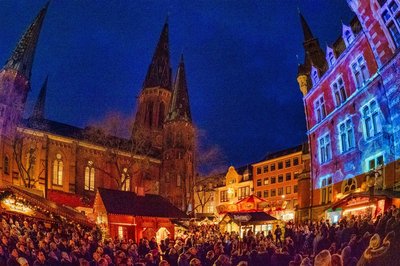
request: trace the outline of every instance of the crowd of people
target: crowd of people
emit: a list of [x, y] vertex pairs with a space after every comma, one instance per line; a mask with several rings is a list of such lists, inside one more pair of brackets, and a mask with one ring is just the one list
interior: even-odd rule
[[175, 239], [168, 238], [157, 243], [156, 239], [142, 239], [137, 243], [128, 239], [104, 239], [97, 228], [90, 229], [76, 224], [63, 222], [51, 223], [16, 214], [2, 213], [0, 227], [1, 238], [0, 249], [0, 266], [80, 265], [99, 266], [135, 265], [140, 266], [234, 266], [285, 265], [298, 266], [321, 265], [344, 266], [367, 265], [400, 265], [400, 210], [392, 207], [374, 220], [358, 217], [344, 218], [336, 224], [331, 224], [327, 221], [311, 222], [300, 224], [289, 222], [281, 226], [276, 225], [273, 231], [255, 233], [250, 230], [243, 232], [242, 236], [235, 232], [221, 232], [219, 225], [191, 225], [185, 233]]

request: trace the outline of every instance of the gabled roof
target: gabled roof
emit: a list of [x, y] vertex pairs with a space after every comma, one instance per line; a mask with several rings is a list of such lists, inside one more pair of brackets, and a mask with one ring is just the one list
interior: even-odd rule
[[98, 193], [95, 197], [100, 196], [103, 203], [108, 214], [128, 215], [135, 216], [157, 217], [170, 218], [188, 218], [188, 216], [183, 212], [167, 200], [159, 195], [147, 194], [144, 196], [139, 196], [132, 192], [115, 190], [102, 188], [98, 188]]

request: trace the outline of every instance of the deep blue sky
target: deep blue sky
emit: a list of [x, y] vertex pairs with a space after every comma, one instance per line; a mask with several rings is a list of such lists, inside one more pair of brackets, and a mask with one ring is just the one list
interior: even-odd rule
[[[319, 38], [323, 50], [341, 35], [341, 21], [348, 23], [353, 15], [345, 0], [336, 0], [192, 1], [82, 1], [54, 0], [50, 5], [43, 27], [35, 59], [32, 77], [32, 90], [29, 95], [27, 113], [31, 110], [41, 85], [47, 74], [49, 78], [46, 113], [49, 119], [82, 127], [91, 122], [102, 118], [107, 112], [120, 111], [127, 115], [135, 113], [136, 100], [167, 14], [169, 14], [171, 61], [175, 75], [180, 53], [184, 53], [193, 119], [196, 125], [207, 132], [207, 140], [210, 145], [219, 145], [226, 157], [228, 164], [239, 166], [260, 160], [267, 153], [299, 144], [306, 139], [304, 114], [301, 94], [296, 81], [297, 63], [303, 61], [302, 34], [297, 10], [298, 6], [307, 20], [315, 36]], [[28, 0], [0, 0], [0, 62], [5, 62], [11, 53], [20, 37], [45, 2]]]

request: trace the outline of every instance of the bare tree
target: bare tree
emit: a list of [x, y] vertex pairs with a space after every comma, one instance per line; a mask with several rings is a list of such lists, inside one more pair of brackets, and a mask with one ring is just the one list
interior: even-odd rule
[[146, 172], [150, 166], [150, 161], [148, 156], [152, 154], [152, 149], [148, 135], [145, 131], [138, 129], [133, 130], [133, 119], [116, 112], [113, 112], [106, 115], [102, 121], [93, 124], [85, 129], [84, 137], [87, 141], [98, 144], [106, 149], [105, 154], [106, 162], [109, 167], [98, 165], [93, 166], [105, 175], [112, 179], [120, 190], [129, 190], [131, 179], [135, 176], [139, 176], [139, 187], [144, 185], [143, 181], [146, 176]]

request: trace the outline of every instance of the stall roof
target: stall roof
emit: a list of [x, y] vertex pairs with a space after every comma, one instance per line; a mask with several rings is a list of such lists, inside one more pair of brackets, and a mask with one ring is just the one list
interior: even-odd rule
[[228, 217], [235, 222], [251, 223], [254, 222], [273, 221], [277, 220], [276, 218], [264, 212], [227, 212], [221, 221], [224, 221], [226, 217]]
[[174, 218], [188, 218], [188, 216], [183, 212], [167, 200], [159, 195], [149, 194], [145, 194], [144, 196], [140, 196], [132, 192], [115, 190], [102, 188], [98, 188], [98, 196], [100, 196], [108, 214], [130, 215], [135, 216], [157, 217]]

